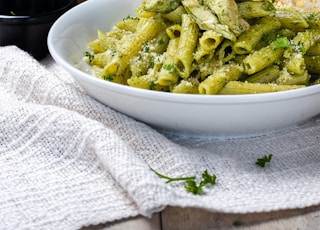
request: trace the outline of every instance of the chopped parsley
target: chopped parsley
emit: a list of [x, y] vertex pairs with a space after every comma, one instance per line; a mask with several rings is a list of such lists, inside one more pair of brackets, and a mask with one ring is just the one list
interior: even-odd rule
[[150, 81], [149, 89], [151, 90], [155, 90], [156, 83], [154, 81]]
[[307, 54], [306, 53], [306, 50], [302, 42], [300, 41], [299, 40], [298, 44], [294, 44], [293, 40], [290, 40], [286, 37], [279, 37], [281, 38], [277, 38], [274, 42], [274, 49], [288, 49], [290, 51], [295, 51], [303, 55]]
[[286, 37], [279, 37], [281, 38], [277, 38], [274, 42], [274, 49], [287, 49], [289, 47], [290, 43], [289, 39]]
[[167, 70], [169, 73], [173, 73], [175, 71], [175, 67], [174, 64], [165, 64], [164, 66], [163, 64], [163, 69]]
[[317, 15], [313, 13], [309, 13], [311, 14], [307, 15], [307, 19], [309, 20], [313, 20], [317, 18]]
[[113, 81], [114, 79], [112, 75], [108, 74], [107, 74], [102, 78], [105, 80], [109, 81]]
[[256, 165], [261, 167], [265, 167], [266, 163], [270, 163], [273, 155], [271, 154], [270, 153], [267, 157], [266, 155], [262, 158], [258, 158], [256, 162]]
[[307, 54], [306, 53], [306, 50], [303, 43], [300, 41], [299, 41], [297, 45], [294, 46], [294, 50], [302, 54], [303, 55]]
[[158, 46], [159, 45], [163, 45], [165, 43], [163, 39], [162, 38], [161, 36], [157, 41]]
[[131, 19], [134, 20], [139, 20], [139, 18], [137, 17], [131, 17], [129, 14], [127, 17], [123, 18], [123, 21]]
[[150, 51], [150, 47], [149, 46], [145, 46], [143, 50], [145, 52], [149, 52]]
[[152, 171], [159, 177], [167, 180], [166, 183], [168, 183], [176, 181], [185, 181], [185, 187], [184, 187], [187, 192], [197, 195], [197, 194], [201, 194], [203, 190], [203, 187], [207, 185], [215, 185], [216, 183], [216, 175], [214, 174], [210, 175], [206, 169], [202, 174], [202, 179], [198, 185], [196, 181], [196, 176], [184, 177], [180, 177], [174, 178], [163, 175], [157, 172], [153, 169], [151, 168]]
[[280, 65], [281, 63], [281, 59], [276, 59], [274, 63], [276, 65]]
[[85, 57], [88, 57], [90, 64], [93, 60], [94, 58], [94, 55], [87, 51], [84, 53]]
[[117, 52], [117, 50], [112, 50], [111, 52], [111, 56], [115, 56]]
[[271, 2], [267, 1], [264, 1], [262, 5], [262, 8], [267, 11], [275, 11], [276, 10], [274, 6]]

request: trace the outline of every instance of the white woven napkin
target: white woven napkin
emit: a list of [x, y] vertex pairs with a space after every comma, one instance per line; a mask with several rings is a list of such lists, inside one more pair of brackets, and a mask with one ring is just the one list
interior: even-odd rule
[[[197, 207], [219, 212], [240, 213], [258, 212], [292, 208], [300, 208], [320, 204], [320, 116], [307, 122], [274, 134], [254, 138], [226, 140], [205, 139], [163, 134], [142, 123], [117, 112], [89, 97], [67, 72], [60, 67], [49, 57], [39, 63], [24, 52], [13, 46], [0, 47], [0, 218], [1, 229], [77, 229], [83, 226], [111, 221], [141, 214], [149, 217], [154, 213], [163, 210], [167, 205], [187, 207]], [[206, 169], [217, 176], [217, 185], [204, 188], [203, 195], [193, 195], [185, 191], [183, 182], [166, 183], [152, 172], [149, 166], [163, 174], [174, 177], [200, 175]], [[257, 159], [273, 153], [272, 161], [263, 168], [259, 167], [255, 164]]]

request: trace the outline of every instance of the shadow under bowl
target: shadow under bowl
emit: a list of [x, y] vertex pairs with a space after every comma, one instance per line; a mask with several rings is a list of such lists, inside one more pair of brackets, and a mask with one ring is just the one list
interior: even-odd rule
[[0, 46], [15, 45], [31, 54], [34, 57], [39, 60], [43, 58], [48, 54], [47, 39], [48, 33], [53, 23], [65, 12], [75, 5], [74, 0], [45, 0], [47, 1], [39, 0], [0, 0]]

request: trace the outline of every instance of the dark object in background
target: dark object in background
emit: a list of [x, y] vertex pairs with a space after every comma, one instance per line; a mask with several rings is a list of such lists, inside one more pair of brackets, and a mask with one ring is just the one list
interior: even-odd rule
[[34, 57], [39, 60], [43, 58], [48, 54], [47, 41], [47, 36], [50, 28], [57, 18], [61, 16], [62, 14], [75, 5], [75, 0], [0, 0], [0, 46], [11, 45], [15, 45], [28, 52]]

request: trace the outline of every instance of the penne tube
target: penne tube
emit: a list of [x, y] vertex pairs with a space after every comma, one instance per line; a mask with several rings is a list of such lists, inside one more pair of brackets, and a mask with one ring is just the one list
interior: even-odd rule
[[212, 30], [207, 30], [206, 32], [205, 30], [199, 39], [199, 43], [203, 48], [204, 49], [212, 51], [217, 48], [224, 39], [222, 35]]
[[172, 11], [168, 13], [164, 14], [162, 14], [162, 18], [163, 17], [168, 20], [177, 24], [181, 24], [181, 19], [182, 15], [187, 13], [185, 9], [181, 4], [179, 7]]
[[250, 76], [250, 77], [246, 79], [244, 80], [250, 83], [271, 83], [275, 81], [280, 75], [280, 70], [279, 66], [275, 65], [270, 66]]
[[275, 14], [274, 17], [278, 19], [280, 21], [282, 28], [291, 29], [297, 31], [303, 30], [309, 27], [309, 26], [306, 20], [302, 15], [300, 12], [287, 9], [277, 9]]
[[233, 47], [234, 43], [232, 41], [228, 40], [224, 40], [221, 45], [217, 52], [218, 53], [218, 57], [219, 59], [222, 63], [226, 63], [230, 61], [231, 59], [235, 58], [236, 54], [234, 51]]
[[136, 31], [139, 23], [139, 19], [137, 18], [127, 18], [122, 21], [117, 23], [115, 26], [116, 27], [121, 30], [124, 30], [134, 32]]
[[310, 74], [306, 71], [300, 74], [293, 74], [289, 73], [285, 68], [280, 72], [280, 75], [275, 82], [279, 85], [306, 85], [310, 79]]
[[269, 17], [273, 17], [275, 14], [276, 9], [272, 3], [268, 1], [243, 1], [245, 2], [241, 2], [237, 3], [240, 17], [247, 19], [259, 18], [269, 16]]
[[104, 52], [109, 49], [110, 50], [116, 50], [117, 44], [118, 41], [123, 37], [129, 33], [128, 31], [117, 29], [115, 29], [111, 31], [107, 33], [106, 33], [100, 30], [97, 31], [98, 38], [88, 43], [88, 47], [95, 53], [99, 53]]
[[164, 55], [162, 66], [158, 74], [158, 80], [157, 80], [160, 85], [167, 86], [172, 85], [178, 82], [179, 78], [179, 76], [175, 68], [174, 64], [174, 60], [175, 54], [178, 48], [179, 42], [179, 38], [173, 38], [175, 39], [170, 39], [167, 49]]
[[180, 6], [181, 2], [181, 0], [150, 0], [144, 2], [144, 8], [147, 12], [148, 11], [159, 13], [168, 13], [174, 10]]
[[213, 55], [214, 55], [214, 51], [212, 50], [205, 49], [204, 47], [199, 44], [198, 45], [195, 52], [194, 57], [194, 58], [197, 63], [206, 62], [211, 59], [212, 59]]
[[161, 56], [166, 49], [169, 41], [169, 38], [166, 32], [167, 31], [161, 31], [159, 35], [150, 41], [147, 42], [144, 46], [141, 51], [139, 51], [138, 55], [131, 59], [130, 63], [129, 63], [132, 76], [141, 76], [147, 74], [148, 70], [154, 66], [155, 64], [162, 63], [162, 59], [163, 57]]
[[306, 87], [303, 85], [280, 85], [273, 83], [254, 83], [235, 81], [230, 81], [225, 85], [219, 93], [220, 94], [228, 95], [243, 94], [254, 94], [263, 93], [278, 92], [288, 90], [296, 89]]
[[193, 78], [185, 80], [184, 79], [179, 82], [178, 84], [174, 85], [170, 91], [173, 93], [177, 93], [192, 94], [199, 94], [198, 88], [199, 82], [197, 79]]
[[199, 28], [197, 24], [191, 19], [191, 17], [186, 14], [185, 13], [182, 17], [182, 28], [181, 35], [179, 40], [179, 44], [177, 52], [175, 56], [175, 67], [180, 77], [184, 79], [188, 78], [191, 72], [191, 66], [194, 59], [193, 55], [195, 51], [198, 40], [199, 34]]
[[92, 58], [91, 64], [94, 65], [98, 66], [102, 68], [112, 61], [114, 55], [112, 51], [111, 50], [107, 50], [107, 51], [95, 54], [93, 60]]
[[290, 74], [302, 74], [305, 72], [306, 68], [305, 62], [303, 56], [299, 53], [293, 53], [288, 59], [284, 61], [284, 66]]
[[181, 25], [177, 24], [173, 24], [175, 25], [172, 25], [167, 28], [166, 27], [166, 32], [170, 39], [177, 38], [179, 38], [180, 37], [182, 28]]
[[296, 36], [295, 36], [290, 44], [291, 49], [287, 49], [284, 54], [284, 57], [287, 59], [284, 61], [285, 65], [286, 66], [284, 66], [289, 73], [293, 75], [301, 75], [305, 72], [306, 68], [305, 62], [303, 57], [310, 48], [320, 40], [320, 31], [318, 30], [312, 29], [308, 29], [302, 32], [298, 32]]
[[257, 20], [249, 29], [240, 35], [235, 43], [234, 42], [233, 48], [236, 54], [247, 54], [251, 53], [254, 49], [255, 47], [265, 34], [267, 34], [270, 32], [280, 28], [281, 24], [278, 20], [270, 17], [263, 17]]
[[283, 56], [284, 50], [283, 48], [275, 49], [273, 42], [271, 44], [256, 51], [252, 53], [245, 57], [243, 61], [244, 67], [247, 74], [251, 75], [262, 70], [263, 69], [272, 65]]
[[304, 56], [304, 60], [306, 65], [306, 69], [307, 69], [309, 73], [313, 74], [320, 75], [320, 56], [316, 55], [318, 56]]
[[296, 36], [293, 39], [293, 43], [292, 45], [294, 46], [292, 51], [287, 49], [285, 57], [286, 56], [290, 56], [290, 52], [294, 51], [295, 52], [301, 53], [303, 56], [312, 46], [320, 41], [320, 30], [312, 29], [308, 29], [302, 32], [298, 32]]
[[320, 42], [318, 42], [314, 44], [306, 51], [306, 55], [315, 56], [316, 56], [320, 55]]
[[308, 28], [311, 29], [320, 29], [320, 12], [301, 12], [299, 13], [303, 15], [302, 16], [306, 21], [308, 24]]
[[162, 91], [169, 91], [169, 87], [158, 84], [157, 79], [157, 74], [161, 67], [161, 63], [157, 63], [159, 64], [155, 64], [151, 70], [145, 75], [139, 76], [132, 76], [128, 79], [127, 80], [128, 85], [133, 87], [151, 90]]
[[263, 39], [260, 39], [256, 45], [255, 44], [254, 50], [258, 50], [268, 45], [273, 41], [274, 41], [279, 38], [284, 37], [288, 39], [289, 40], [293, 39], [296, 35], [296, 32], [293, 31], [288, 29], [277, 29], [275, 30], [268, 32], [270, 33], [265, 33], [262, 38]]
[[139, 52], [143, 47], [143, 45], [154, 38], [162, 31], [166, 28], [166, 26], [163, 21], [159, 21], [159, 19], [155, 18], [148, 18], [144, 24], [140, 27], [139, 27], [137, 31], [130, 36], [121, 39], [118, 45], [118, 50], [117, 55], [120, 62], [119, 67], [121, 68], [116, 71], [120, 71], [124, 69], [128, 66], [130, 60], [139, 53]]
[[239, 79], [242, 76], [243, 70], [242, 66], [237, 64], [230, 64], [222, 66], [218, 69], [211, 75], [201, 82], [199, 86], [199, 93], [202, 94], [218, 94], [223, 87], [230, 81], [235, 81]]
[[206, 59], [202, 62], [198, 63], [195, 63], [196, 67], [194, 67], [194, 69], [198, 69], [199, 76], [201, 80], [204, 80], [209, 76], [217, 69], [221, 67], [221, 61], [219, 61], [216, 55], [212, 55], [214, 56], [210, 59]]

